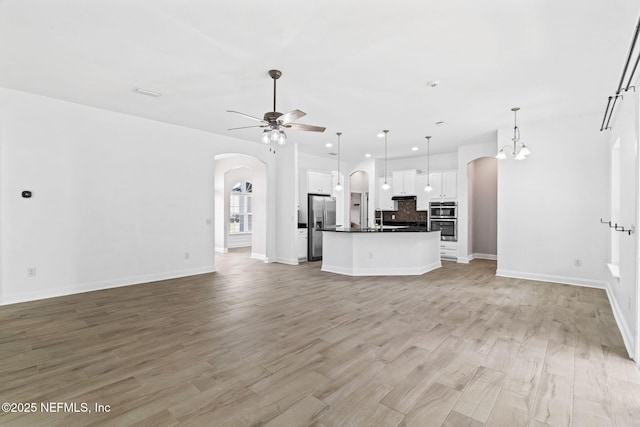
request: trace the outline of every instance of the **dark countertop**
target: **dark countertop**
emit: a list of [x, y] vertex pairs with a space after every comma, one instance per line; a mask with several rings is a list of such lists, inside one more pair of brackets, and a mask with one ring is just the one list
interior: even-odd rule
[[385, 228], [376, 230], [372, 228], [349, 228], [345, 227], [327, 228], [321, 230], [324, 231], [337, 232], [356, 233], [365, 233], [372, 232], [370, 233], [393, 232], [429, 232], [426, 227], [422, 226], [385, 226]]

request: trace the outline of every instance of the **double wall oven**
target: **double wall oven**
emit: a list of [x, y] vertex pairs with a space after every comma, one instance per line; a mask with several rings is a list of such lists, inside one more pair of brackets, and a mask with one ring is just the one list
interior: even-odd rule
[[457, 202], [430, 202], [429, 217], [431, 231], [441, 231], [441, 240], [446, 241], [457, 241]]

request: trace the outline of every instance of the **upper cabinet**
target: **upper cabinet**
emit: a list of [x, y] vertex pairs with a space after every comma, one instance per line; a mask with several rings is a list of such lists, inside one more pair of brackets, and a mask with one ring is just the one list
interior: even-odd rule
[[323, 194], [330, 195], [332, 192], [332, 175], [329, 173], [324, 173], [312, 171], [307, 171], [307, 192], [314, 194]]
[[416, 188], [417, 170], [413, 169], [414, 170], [395, 171], [392, 173], [393, 181], [393, 196], [416, 196]]
[[385, 190], [381, 188], [385, 181], [384, 177], [379, 179], [378, 196], [376, 202], [376, 209], [383, 211], [397, 211], [397, 201], [392, 200], [393, 192], [392, 190], [393, 186], [393, 179], [388, 179], [387, 182], [392, 188]]
[[446, 171], [444, 172], [435, 172], [429, 174], [429, 178], [430, 184], [433, 190], [430, 194], [430, 200], [442, 200], [457, 199], [457, 171]]

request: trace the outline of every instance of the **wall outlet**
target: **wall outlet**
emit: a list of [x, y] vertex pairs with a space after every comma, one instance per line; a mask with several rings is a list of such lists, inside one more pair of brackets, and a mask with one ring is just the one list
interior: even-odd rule
[[582, 265], [581, 259], [575, 259], [574, 262], [574, 267], [581, 267]]
[[28, 268], [27, 269], [27, 277], [34, 277], [37, 275], [37, 271], [36, 267], [30, 267]]
[[211, 218], [207, 218], [205, 221], [205, 224], [208, 225], [212, 225], [212, 220]]
[[395, 219], [396, 217], [395, 213], [394, 215], [393, 213], [391, 216], [392, 219]]
[[190, 258], [190, 254], [189, 252], [185, 252], [184, 257], [185, 260], [189, 260]]
[[373, 257], [373, 253], [371, 252], [369, 252], [369, 258], [372, 259]]

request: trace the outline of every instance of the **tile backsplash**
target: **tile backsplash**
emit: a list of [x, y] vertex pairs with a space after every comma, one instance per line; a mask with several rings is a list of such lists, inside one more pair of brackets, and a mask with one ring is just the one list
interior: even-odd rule
[[[416, 211], [416, 201], [414, 200], [397, 200], [398, 211], [383, 211], [383, 223], [400, 222], [415, 222], [426, 223], [427, 221], [428, 211]], [[395, 215], [395, 219], [392, 219], [392, 215]]]

